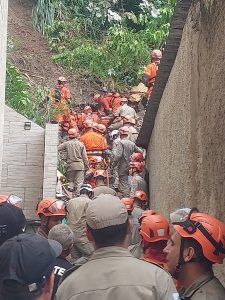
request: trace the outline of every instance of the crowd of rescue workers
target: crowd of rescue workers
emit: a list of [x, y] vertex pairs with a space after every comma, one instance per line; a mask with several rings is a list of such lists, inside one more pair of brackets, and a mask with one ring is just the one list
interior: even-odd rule
[[[146, 151], [135, 144], [138, 133], [138, 116], [134, 108], [129, 105], [129, 99], [115, 92], [109, 93], [103, 89], [101, 93], [93, 96], [93, 106], [71, 105], [71, 98], [65, 77], [59, 77], [57, 86], [49, 93], [47, 97], [54, 109], [51, 121], [59, 125], [60, 141], [58, 148], [65, 165], [65, 174], [58, 172], [56, 197], [43, 199], [37, 202], [37, 213], [39, 220], [26, 220], [23, 212], [24, 204], [22, 199], [15, 195], [0, 195], [0, 300], [80, 300], [149, 299], [166, 300], [190, 299], [225, 300], [225, 288], [213, 272], [213, 265], [222, 264], [225, 256], [225, 224], [215, 217], [197, 209], [183, 207], [167, 213], [168, 218], [152, 207], [148, 188], [145, 164]], [[146, 67], [143, 82], [148, 88], [146, 96], [149, 100], [162, 54], [160, 50], [154, 49], [151, 55], [151, 63]]]

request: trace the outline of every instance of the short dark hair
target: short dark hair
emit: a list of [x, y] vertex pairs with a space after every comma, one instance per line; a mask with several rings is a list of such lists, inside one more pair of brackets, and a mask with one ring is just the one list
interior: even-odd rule
[[96, 245], [100, 248], [104, 247], [113, 246], [124, 241], [125, 238], [127, 233], [128, 219], [127, 219], [125, 223], [118, 225], [109, 226], [101, 229], [92, 229], [87, 223], [87, 226], [91, 233], [95, 241]]
[[202, 247], [198, 241], [197, 241], [193, 238], [182, 238], [184, 245], [184, 249], [189, 248], [187, 247], [191, 247], [193, 248], [195, 252], [195, 256], [193, 259], [193, 261], [195, 261], [203, 265], [206, 270], [210, 270], [212, 269], [212, 265], [213, 263], [206, 258], [203, 253]]
[[91, 199], [92, 193], [92, 192], [85, 189], [83, 189], [80, 191], [80, 195], [88, 195]]

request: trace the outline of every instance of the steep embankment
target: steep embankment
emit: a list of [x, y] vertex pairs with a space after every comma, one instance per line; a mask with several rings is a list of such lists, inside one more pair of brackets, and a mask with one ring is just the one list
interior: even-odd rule
[[51, 87], [55, 85], [57, 77], [62, 76], [67, 76], [73, 99], [80, 101], [90, 100], [90, 93], [93, 92], [94, 88], [89, 81], [76, 74], [69, 74], [59, 66], [52, 63], [51, 58], [52, 53], [49, 50], [46, 42], [42, 35], [35, 31], [32, 25], [32, 1], [28, 0], [9, 0], [8, 36], [13, 42], [15, 46], [14, 50], [8, 54], [8, 60], [12, 62], [27, 78], [31, 85], [39, 84], [43, 84], [46, 86]]

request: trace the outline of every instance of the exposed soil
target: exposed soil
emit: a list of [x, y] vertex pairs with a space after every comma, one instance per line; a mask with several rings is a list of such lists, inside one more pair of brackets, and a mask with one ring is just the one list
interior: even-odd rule
[[8, 60], [18, 67], [18, 68], [28, 79], [31, 85], [40, 84], [50, 87], [54, 87], [59, 76], [63, 76], [67, 77], [72, 96], [73, 99], [77, 102], [90, 101], [90, 94], [97, 88], [96, 84], [91, 83], [89, 80], [76, 74], [70, 74], [60, 66], [54, 64], [51, 60], [52, 54], [48, 48], [47, 43], [43, 36], [35, 30], [32, 25], [32, 0], [9, 0], [8, 32], [9, 38], [11, 38], [15, 44], [15, 50], [14, 50], [8, 54]]

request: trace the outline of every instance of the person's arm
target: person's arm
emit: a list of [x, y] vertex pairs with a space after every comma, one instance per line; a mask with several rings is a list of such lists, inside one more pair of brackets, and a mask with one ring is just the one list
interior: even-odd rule
[[66, 142], [63, 143], [58, 146], [58, 150], [59, 152], [62, 151], [66, 150]]
[[82, 157], [84, 165], [85, 170], [88, 170], [89, 168], [89, 164], [87, 155], [86, 150], [84, 144], [83, 146], [82, 153]]

